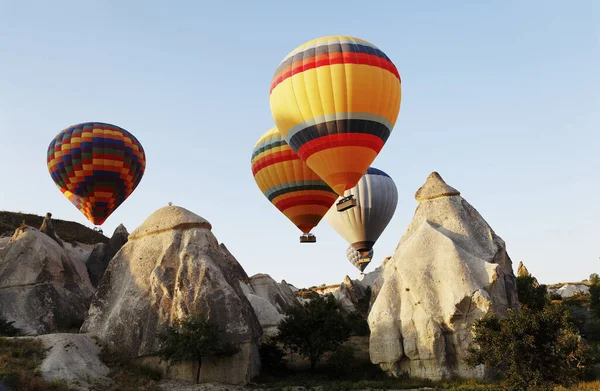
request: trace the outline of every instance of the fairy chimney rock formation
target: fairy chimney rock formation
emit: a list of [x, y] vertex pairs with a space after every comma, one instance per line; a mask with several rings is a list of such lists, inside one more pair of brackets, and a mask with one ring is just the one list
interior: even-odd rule
[[529, 276], [530, 274], [528, 270], [525, 266], [521, 260], [518, 266], [517, 273], [518, 277]]
[[486, 373], [485, 367], [470, 368], [463, 360], [473, 337], [471, 325], [490, 311], [504, 317], [510, 308], [518, 306], [515, 278], [505, 244], [472, 206], [452, 187], [446, 184], [439, 174], [434, 172], [414, 195], [419, 204], [412, 220], [401, 239], [392, 257], [384, 264], [382, 274], [373, 290], [376, 297], [369, 314], [371, 361], [390, 374], [397, 376], [405, 372], [413, 376], [434, 379], [453, 376], [470, 377], [483, 377]]
[[[262, 329], [250, 303], [240, 286], [249, 281], [247, 274], [229, 251], [219, 243], [211, 231], [211, 224], [203, 218], [181, 207], [169, 206], [157, 210], [138, 228], [131, 233], [126, 244], [120, 249], [108, 265], [81, 331], [97, 336], [104, 342], [133, 357], [142, 358], [155, 355], [159, 347], [157, 332], [174, 321], [190, 314], [201, 313], [219, 325], [224, 331], [224, 338], [240, 348], [240, 352], [231, 357], [203, 361], [200, 371], [200, 382], [217, 382], [233, 384], [245, 384], [258, 374], [260, 367], [258, 344], [262, 334]], [[173, 377], [194, 380], [197, 364], [189, 363], [192, 368], [187, 372], [176, 369], [174, 373], [167, 373], [167, 377]]]
[[59, 239], [56, 234], [53, 226], [52, 219], [51, 220], [52, 215], [49, 211], [44, 218], [41, 226], [40, 227], [39, 231], [45, 234], [62, 246], [63, 245], [62, 240]]

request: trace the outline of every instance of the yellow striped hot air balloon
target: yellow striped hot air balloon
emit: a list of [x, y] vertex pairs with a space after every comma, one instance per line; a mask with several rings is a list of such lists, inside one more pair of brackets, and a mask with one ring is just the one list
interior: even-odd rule
[[298, 227], [304, 234], [300, 237], [300, 242], [313, 242], [317, 239], [310, 232], [322, 219], [337, 198], [337, 194], [306, 165], [292, 150], [282, 137], [275, 126], [261, 136], [254, 148], [251, 159], [251, 167], [254, 178], [261, 191], [273, 205]]
[[[270, 91], [270, 108], [277, 127], [294, 152], [340, 196], [356, 185], [383, 147], [395, 124], [400, 110], [401, 94], [401, 79], [395, 66], [385, 53], [367, 41], [349, 36], [327, 36], [307, 42], [290, 52], [279, 65], [272, 80]], [[338, 205], [338, 210], [343, 210], [341, 204], [348, 200], [344, 199]]]

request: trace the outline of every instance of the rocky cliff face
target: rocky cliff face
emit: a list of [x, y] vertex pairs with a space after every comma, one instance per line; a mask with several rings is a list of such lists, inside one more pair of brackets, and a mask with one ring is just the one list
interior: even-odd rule
[[97, 287], [110, 261], [128, 240], [129, 233], [125, 227], [121, 224], [115, 230], [112, 236], [107, 244], [103, 243], [99, 243], [94, 246], [92, 252], [86, 260], [86, 266], [90, 279], [90, 280], [94, 287]]
[[280, 313], [285, 311], [298, 302], [295, 295], [288, 284], [283, 282], [282, 283], [278, 283], [267, 274], [258, 274], [251, 276], [249, 281], [254, 293], [270, 302]]
[[370, 337], [370, 355], [372, 362], [378, 364], [387, 372], [396, 376], [405, 371], [414, 376], [438, 379], [447, 376], [484, 377], [484, 368], [471, 369], [462, 362], [472, 340], [471, 325], [490, 311], [504, 317], [510, 308], [518, 306], [516, 291], [516, 282], [504, 241], [498, 237], [481, 216], [455, 189], [447, 185], [437, 173], [432, 173], [415, 195], [419, 205], [394, 254], [383, 266], [383, 273], [375, 287], [376, 298], [369, 313]]
[[241, 284], [242, 289], [250, 302], [263, 330], [263, 340], [276, 335], [278, 330], [277, 325], [284, 317], [284, 312], [293, 306], [299, 303], [295, 295], [288, 284], [283, 281], [279, 284], [267, 274], [257, 274], [249, 278], [248, 283]]
[[10, 240], [4, 240], [0, 252], [0, 312], [8, 321], [15, 321], [14, 325], [26, 334], [42, 334], [54, 332], [61, 329], [65, 330], [79, 327], [84, 320], [94, 291], [80, 257], [85, 257], [87, 249], [83, 246], [76, 246], [66, 243], [63, 247], [56, 241], [33, 227], [27, 226], [23, 228], [18, 228]]
[[114, 346], [134, 357], [152, 355], [158, 348], [157, 333], [161, 328], [189, 314], [199, 312], [206, 315], [224, 329], [227, 340], [239, 346], [242, 350], [233, 357], [215, 360], [205, 360], [200, 373], [200, 382], [214, 381], [232, 384], [245, 384], [258, 373], [260, 365], [257, 344], [263, 331], [249, 301], [244, 294], [241, 285], [248, 282], [249, 278], [237, 261], [224, 246], [220, 245], [211, 231], [212, 227], [208, 221], [183, 208], [169, 206], [157, 210], [138, 228], [129, 236], [128, 241], [110, 262], [101, 281], [85, 322], [80, 330], [97, 336], [106, 344]]

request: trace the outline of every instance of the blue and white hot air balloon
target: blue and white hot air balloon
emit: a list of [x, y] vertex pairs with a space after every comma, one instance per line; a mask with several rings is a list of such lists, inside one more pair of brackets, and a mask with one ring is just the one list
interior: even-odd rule
[[[324, 217], [327, 221], [350, 245], [360, 256], [364, 262], [360, 262], [358, 255], [347, 253], [349, 260], [362, 272], [367, 265], [366, 259], [371, 259], [373, 255], [373, 247], [376, 242], [391, 220], [395, 212], [398, 200], [398, 193], [395, 183], [389, 175], [378, 169], [370, 167], [355, 187], [345, 192], [344, 197], [352, 195], [358, 201], [355, 207], [339, 213], [334, 204]], [[359, 265], [365, 264], [362, 268], [353, 263], [356, 261]]]

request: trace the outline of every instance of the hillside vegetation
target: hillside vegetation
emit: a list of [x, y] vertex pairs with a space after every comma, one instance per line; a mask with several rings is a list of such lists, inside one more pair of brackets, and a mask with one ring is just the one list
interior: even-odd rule
[[[75, 222], [56, 219], [52, 219], [56, 233], [66, 242], [78, 242], [88, 244], [107, 243], [109, 239], [105, 236], [85, 226]], [[43, 221], [43, 217], [38, 215], [4, 211], [0, 211], [0, 236], [11, 236], [24, 220], [25, 224], [36, 228], [40, 227]]]

